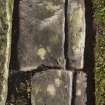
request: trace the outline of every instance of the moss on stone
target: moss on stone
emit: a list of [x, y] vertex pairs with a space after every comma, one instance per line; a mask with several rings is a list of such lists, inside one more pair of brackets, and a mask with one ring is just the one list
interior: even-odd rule
[[10, 56], [11, 44], [11, 37], [12, 21], [12, 16], [13, 4], [13, 0], [0, 0], [0, 105], [5, 105], [5, 103], [7, 95], [7, 85], [8, 79], [9, 63]]

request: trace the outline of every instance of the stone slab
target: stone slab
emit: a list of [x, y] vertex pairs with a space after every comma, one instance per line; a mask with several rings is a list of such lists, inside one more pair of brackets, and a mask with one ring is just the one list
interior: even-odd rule
[[34, 74], [33, 78], [32, 76], [32, 80], [31, 84], [32, 86], [31, 95], [31, 101], [32, 105], [71, 105], [72, 91], [72, 74], [74, 74], [70, 71], [56, 70], [47, 70], [49, 71], [45, 71], [38, 73]]
[[69, 61], [68, 60], [69, 64], [69, 68], [79, 69], [83, 69], [84, 61], [84, 56], [85, 40], [85, 9], [84, 0], [68, 0], [68, 12], [67, 10], [68, 17], [67, 15], [68, 21], [68, 51], [67, 53]]
[[13, 0], [0, 0], [0, 105], [5, 105], [6, 100], [7, 96], [8, 81], [9, 65], [10, 59], [11, 43], [11, 36], [12, 20], [12, 16], [13, 4]]
[[64, 36], [65, 38], [64, 29], [64, 19], [65, 21], [64, 14], [64, 7], [65, 3], [64, 0], [20, 0], [19, 7], [19, 39], [17, 45], [18, 43], [18, 55], [19, 69], [23, 71], [27, 71], [33, 69], [34, 69], [42, 65], [53, 67], [63, 67], [64, 63], [64, 48], [63, 50], [64, 44]]
[[77, 72], [76, 79], [76, 86], [75, 84], [76, 92], [74, 102], [75, 104], [73, 105], [86, 105], [87, 101], [87, 90], [86, 92], [87, 88], [87, 74], [85, 72], [79, 71], [81, 72]]

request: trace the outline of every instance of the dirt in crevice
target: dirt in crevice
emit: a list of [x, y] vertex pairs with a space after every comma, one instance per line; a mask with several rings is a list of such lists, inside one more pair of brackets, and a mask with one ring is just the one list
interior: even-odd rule
[[17, 74], [10, 75], [9, 80], [8, 95], [7, 101], [6, 105], [31, 105], [31, 73], [18, 72], [20, 73], [15, 73]]

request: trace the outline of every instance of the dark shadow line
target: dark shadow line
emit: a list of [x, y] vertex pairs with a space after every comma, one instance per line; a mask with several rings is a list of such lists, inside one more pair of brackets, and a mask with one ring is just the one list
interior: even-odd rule
[[68, 0], [65, 0], [65, 27], [64, 28], [65, 34], [64, 47], [64, 51], [65, 61], [66, 65], [65, 63], [65, 69], [68, 69], [69, 67], [68, 68], [69, 64], [68, 51], [68, 42], [69, 42], [68, 38], [69, 40], [68, 35]]
[[[27, 80], [27, 79], [30, 80], [30, 73], [19, 72], [18, 71], [19, 70], [19, 62], [17, 57], [18, 53], [17, 49], [18, 51], [17, 45], [19, 37], [19, 4], [20, 0], [14, 0], [14, 4], [13, 15], [12, 28], [13, 26], [12, 31], [12, 39], [11, 54], [10, 63], [9, 67], [10, 71], [9, 76], [8, 87], [8, 91], [7, 102], [6, 100], [7, 104], [11, 104], [10, 103], [15, 105], [18, 97], [19, 93], [17, 93], [17, 88], [16, 90], [17, 86], [19, 89], [19, 85], [20, 81]], [[28, 99], [27, 93], [24, 92], [25, 97], [27, 100], [27, 105], [31, 105], [31, 99], [32, 98]], [[18, 73], [15, 73], [17, 74], [13, 73], [17, 71]]]
[[93, 20], [93, 16], [92, 18], [93, 14], [92, 5], [92, 0], [85, 0], [85, 9], [86, 7], [85, 11], [86, 15], [85, 14], [86, 18], [86, 35], [85, 50], [84, 60], [85, 62], [84, 67], [85, 71], [87, 74], [87, 91], [86, 89], [87, 93], [87, 101], [86, 105], [96, 105], [95, 92], [95, 54], [94, 50], [96, 43], [96, 38], [95, 40], [96, 36], [96, 31], [94, 27]]
[[76, 84], [77, 76], [77, 72], [74, 71], [73, 77], [72, 90], [72, 96], [71, 105], [75, 105], [76, 92]]
[[[19, 34], [19, 0], [14, 0], [13, 17], [12, 15], [13, 19], [12, 24], [12, 38], [11, 51], [11, 55], [9, 69], [10, 70], [9, 73], [8, 90], [7, 102], [11, 100], [11, 97], [13, 94], [15, 99], [16, 99], [16, 94], [17, 96], [16, 91], [15, 87], [16, 85], [15, 75], [11, 75], [11, 74], [16, 67], [18, 68], [18, 64], [17, 66], [18, 62], [17, 57], [17, 45]], [[15, 104], [15, 100], [14, 101]], [[11, 85], [12, 84], [14, 85]]]
[[10, 66], [10, 70], [18, 70], [19, 68], [19, 62], [17, 57], [18, 53], [17, 49], [18, 51], [17, 44], [18, 46], [17, 42], [18, 44], [19, 34], [19, 1], [21, 0], [14, 0], [14, 4], [13, 17], [13, 23], [12, 36], [12, 40], [11, 53]]

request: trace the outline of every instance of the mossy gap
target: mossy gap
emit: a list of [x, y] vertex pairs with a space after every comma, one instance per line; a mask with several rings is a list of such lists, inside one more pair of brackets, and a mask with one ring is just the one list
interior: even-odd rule
[[85, 50], [85, 54], [84, 59], [85, 63], [84, 67], [85, 71], [87, 74], [87, 105], [96, 105], [95, 100], [96, 100], [95, 97], [95, 70], [94, 72], [95, 68], [95, 54], [94, 50], [96, 43], [96, 38], [95, 40], [96, 36], [96, 32], [93, 21], [93, 16], [92, 18], [93, 14], [92, 5], [92, 0], [88, 1], [90, 0], [85, 0], [85, 8], [86, 12], [85, 10], [86, 16], [85, 14], [86, 20], [86, 35]]

